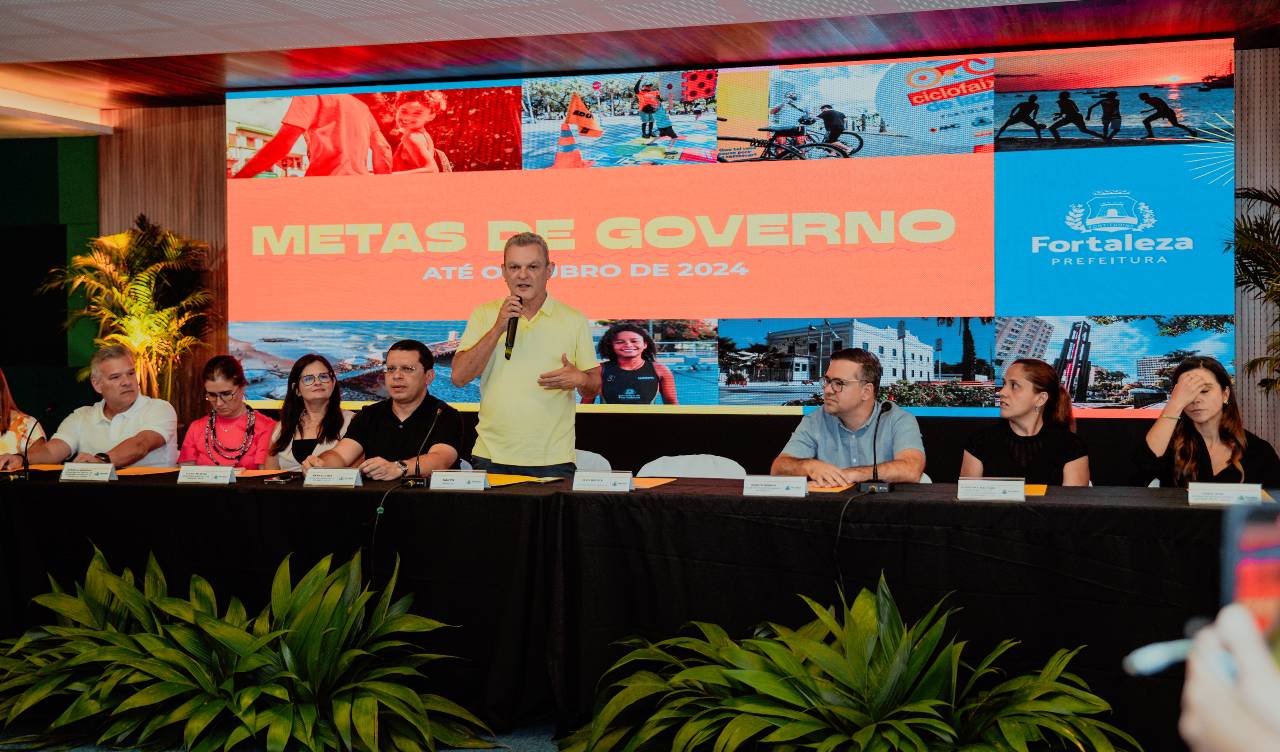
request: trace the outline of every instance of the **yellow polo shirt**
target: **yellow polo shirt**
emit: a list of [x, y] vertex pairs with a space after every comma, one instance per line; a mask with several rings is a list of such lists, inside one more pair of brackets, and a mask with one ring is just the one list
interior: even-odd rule
[[[538, 376], [563, 366], [562, 353], [579, 369], [585, 371], [598, 366], [588, 320], [581, 312], [548, 296], [533, 319], [520, 318], [511, 361], [504, 358], [504, 339], [500, 340], [481, 374], [481, 396], [474, 454], [504, 465], [543, 466], [575, 461], [575, 410], [578, 399], [576, 390], [547, 389], [538, 385]], [[467, 350], [475, 346], [494, 325], [503, 300], [499, 299], [479, 305], [472, 312], [459, 344], [459, 350]]]

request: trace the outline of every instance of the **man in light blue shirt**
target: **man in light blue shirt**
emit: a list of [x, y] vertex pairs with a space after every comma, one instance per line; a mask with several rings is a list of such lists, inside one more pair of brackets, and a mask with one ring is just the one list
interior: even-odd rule
[[[873, 435], [877, 435], [875, 451], [879, 479], [890, 482], [919, 482], [925, 466], [925, 453], [918, 424], [914, 416], [892, 403], [881, 413], [882, 403], [876, 400], [882, 367], [875, 355], [858, 347], [834, 352], [822, 381], [824, 402], [821, 409], [805, 416], [771, 467], [773, 475], [806, 476], [820, 486], [835, 487], [855, 484], [872, 479]], [[876, 434], [877, 419], [881, 424]]]

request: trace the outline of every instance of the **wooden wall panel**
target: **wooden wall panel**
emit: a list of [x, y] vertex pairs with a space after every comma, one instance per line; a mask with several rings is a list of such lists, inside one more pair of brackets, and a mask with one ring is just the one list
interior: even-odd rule
[[140, 212], [163, 227], [210, 245], [207, 285], [214, 293], [214, 320], [209, 339], [210, 349], [197, 353], [184, 364], [183, 390], [175, 400], [180, 422], [187, 422], [208, 410], [202, 399], [202, 385], [197, 383], [199, 370], [209, 355], [227, 350], [226, 320], [225, 125], [224, 106], [210, 106], [124, 109], [104, 112], [104, 121], [113, 127], [115, 133], [101, 138], [99, 153], [100, 167], [100, 233], [109, 234], [128, 229]]
[[[1270, 48], [1236, 52], [1236, 187], [1280, 187], [1280, 139], [1275, 124], [1280, 121], [1280, 49]], [[1257, 377], [1249, 378], [1243, 375], [1243, 365], [1251, 359], [1265, 355], [1267, 337], [1275, 325], [1276, 311], [1237, 290], [1237, 317], [1236, 346], [1239, 396], [1246, 426], [1253, 432], [1280, 447], [1280, 397], [1264, 395], [1256, 385]]]

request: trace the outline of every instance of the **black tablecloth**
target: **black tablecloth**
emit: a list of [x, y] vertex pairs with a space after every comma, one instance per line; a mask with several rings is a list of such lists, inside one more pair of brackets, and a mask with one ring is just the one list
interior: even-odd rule
[[[1036, 668], [1058, 648], [1088, 645], [1072, 667], [1117, 708], [1114, 721], [1153, 749], [1175, 749], [1179, 674], [1136, 681], [1120, 673], [1119, 657], [1144, 642], [1177, 637], [1189, 616], [1212, 614], [1217, 604], [1221, 512], [1185, 505], [1185, 492], [1130, 488], [1058, 489], [1023, 503], [956, 502], [954, 485], [901, 486], [890, 496], [855, 498], [846, 508], [838, 568], [833, 554], [838, 516], [850, 494], [821, 494], [802, 499], [742, 498], [740, 481], [685, 480], [628, 495], [571, 493], [564, 484], [510, 486], [479, 493], [396, 490], [386, 499], [373, 553], [377, 585], [385, 581], [397, 553], [401, 559], [400, 592], [415, 592], [415, 610], [462, 628], [435, 633], [432, 647], [466, 659], [433, 670], [447, 691], [503, 729], [553, 714], [563, 730], [587, 717], [597, 679], [621, 651], [610, 643], [632, 634], [666, 638], [690, 620], [716, 621], [738, 636], [764, 620], [796, 625], [811, 618], [796, 593], [835, 603], [841, 574], [849, 597], [884, 573], [907, 620], [919, 618], [939, 597], [962, 609], [951, 623], [975, 661], [1005, 636], [1022, 641], [1006, 661], [1011, 670]], [[266, 605], [273, 568], [290, 552], [295, 578], [326, 553], [338, 560], [372, 544], [374, 509], [391, 484], [375, 483], [352, 490], [274, 486], [249, 478], [227, 488], [178, 487], [172, 475], [123, 479], [110, 485], [58, 484], [47, 478], [0, 486], [0, 628], [10, 635], [47, 617], [26, 601], [47, 589], [46, 571], [65, 585], [82, 577], [94, 542], [114, 566], [141, 569], [154, 550], [175, 590], [184, 591], [190, 573], [211, 580], [223, 604], [234, 593], [252, 610]]]

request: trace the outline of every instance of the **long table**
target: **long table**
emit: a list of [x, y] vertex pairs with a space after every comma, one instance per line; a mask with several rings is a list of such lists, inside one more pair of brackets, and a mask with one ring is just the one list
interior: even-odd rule
[[[1142, 681], [1124, 676], [1118, 664], [1124, 652], [1147, 642], [1179, 636], [1188, 617], [1213, 614], [1218, 596], [1220, 510], [1187, 507], [1183, 491], [1128, 488], [1056, 489], [1022, 503], [957, 502], [953, 485], [900, 486], [892, 495], [813, 494], [804, 499], [743, 498], [740, 482], [690, 479], [624, 495], [569, 492], [565, 483], [508, 486], [479, 493], [409, 490], [374, 481], [359, 489], [312, 489], [245, 479], [229, 487], [176, 486], [172, 475], [122, 479], [109, 485], [57, 483], [50, 477], [0, 485], [0, 634], [14, 634], [49, 617], [27, 601], [47, 588], [46, 571], [65, 585], [80, 579], [96, 544], [114, 567], [141, 569], [154, 551], [173, 591], [183, 591], [192, 572], [209, 579], [223, 604], [234, 594], [252, 610], [265, 606], [275, 566], [290, 553], [294, 579], [327, 553], [340, 560], [362, 549], [377, 587], [400, 557], [400, 592], [415, 592], [415, 611], [460, 627], [431, 635], [433, 649], [464, 658], [432, 670], [444, 690], [502, 729], [553, 716], [562, 731], [587, 718], [601, 673], [622, 653], [613, 641], [636, 633], [656, 640], [674, 634], [689, 620], [715, 621], [741, 637], [762, 621], [798, 625], [811, 617], [797, 594], [836, 603], [840, 579], [849, 598], [884, 574], [907, 620], [917, 619], [940, 597], [961, 610], [950, 623], [975, 661], [1006, 636], [1022, 642], [1005, 660], [1011, 671], [1038, 668], [1058, 647], [1088, 646], [1071, 666], [1116, 708], [1113, 720], [1153, 749], [1175, 749], [1180, 672]], [[845, 511], [838, 557], [835, 550], [837, 522]], [[375, 533], [375, 510], [388, 490]]]

